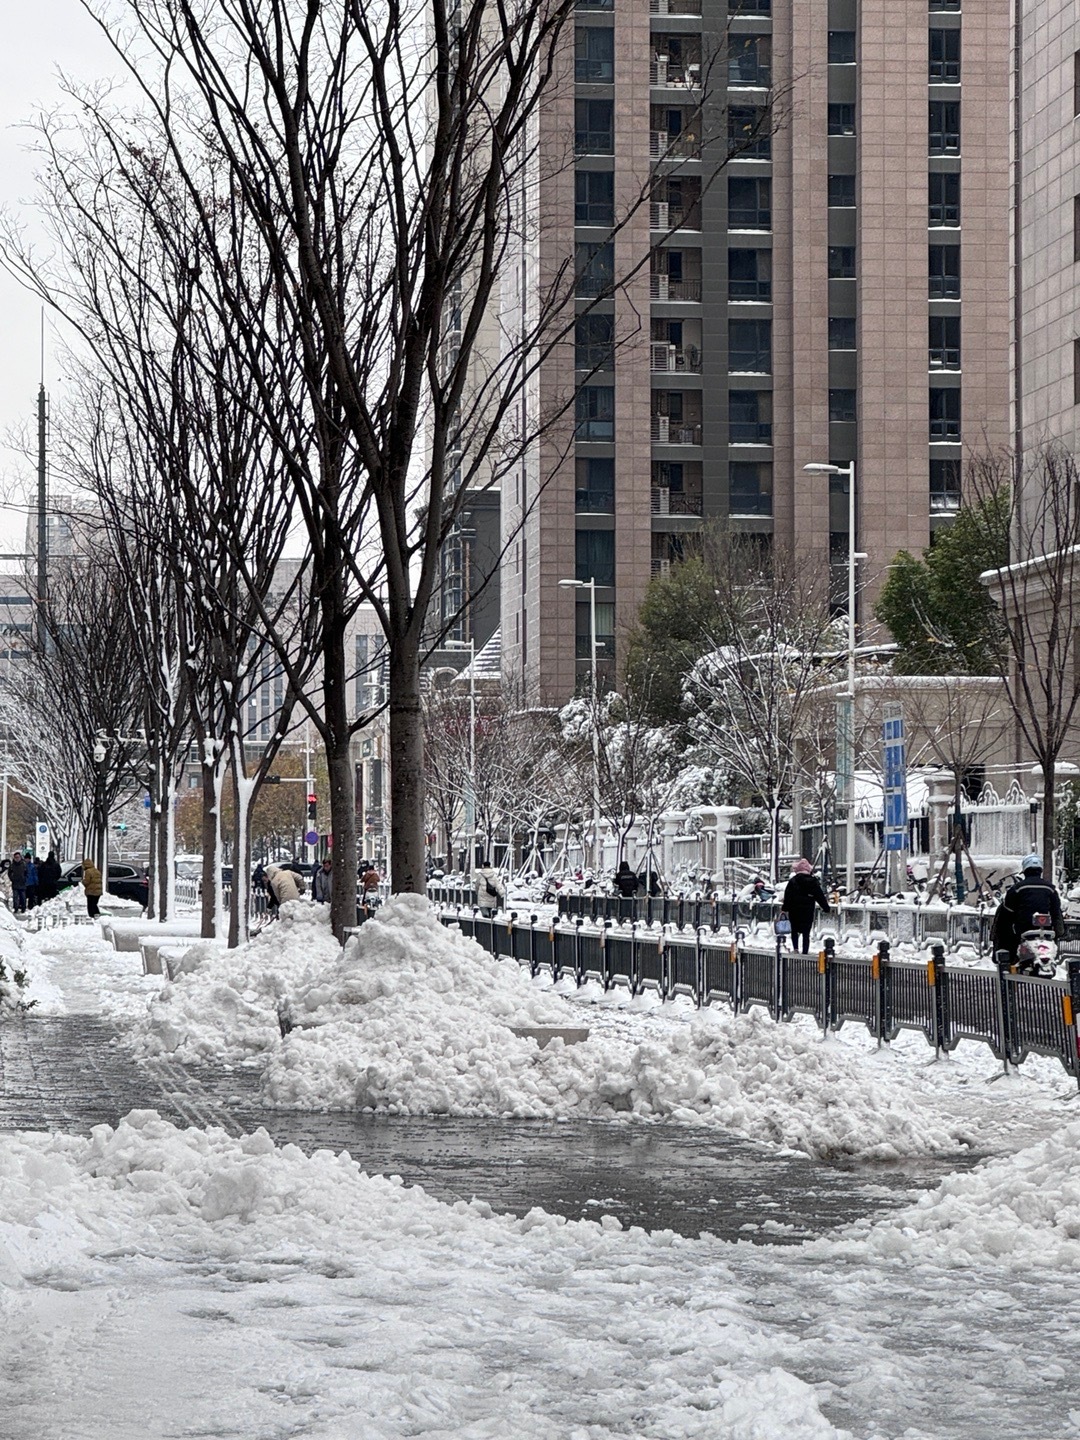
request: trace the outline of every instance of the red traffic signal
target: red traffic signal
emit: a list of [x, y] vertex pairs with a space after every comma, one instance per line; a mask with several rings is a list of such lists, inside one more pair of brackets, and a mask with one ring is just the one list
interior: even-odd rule
[[307, 796], [307, 802], [309, 806], [313, 806], [317, 804], [317, 793], [309, 793]]

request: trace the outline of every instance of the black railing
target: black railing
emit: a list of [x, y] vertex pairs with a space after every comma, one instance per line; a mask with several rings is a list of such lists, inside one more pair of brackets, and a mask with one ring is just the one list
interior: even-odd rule
[[571, 923], [521, 922], [515, 915], [486, 918], [470, 908], [442, 909], [443, 924], [457, 924], [489, 953], [527, 967], [533, 976], [573, 977], [579, 986], [591, 981], [637, 994], [650, 989], [666, 999], [678, 994], [691, 996], [700, 1007], [721, 1000], [741, 1014], [758, 1005], [780, 1022], [799, 1014], [811, 1015], [824, 1033], [850, 1022], [863, 1024], [882, 1044], [908, 1029], [921, 1033], [938, 1053], [953, 1051], [962, 1039], [983, 1042], [1008, 1068], [1036, 1053], [1058, 1059], [1069, 1075], [1080, 1081], [1076, 1018], [1080, 1011], [1080, 958], [1066, 961], [1067, 979], [1043, 979], [994, 970], [947, 966], [943, 944], [934, 945], [928, 963], [892, 960], [887, 941], [866, 957], [836, 956], [831, 939], [814, 956], [788, 952], [778, 943], [726, 942], [701, 922], [703, 902], [662, 902], [688, 907], [693, 922], [676, 929], [634, 923], [586, 928], [583, 915]]

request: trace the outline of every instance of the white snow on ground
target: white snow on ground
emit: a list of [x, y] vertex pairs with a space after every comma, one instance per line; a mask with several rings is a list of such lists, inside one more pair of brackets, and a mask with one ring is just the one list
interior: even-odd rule
[[[504, 1115], [521, 1118], [620, 1117], [710, 1125], [818, 1155], [885, 1159], [958, 1149], [974, 1137], [971, 1126], [942, 1112], [929, 1085], [918, 1087], [919, 1098], [881, 1086], [856, 1054], [844, 1047], [825, 1046], [811, 1029], [775, 1025], [760, 1012], [738, 1018], [718, 1009], [646, 1036], [599, 1032], [585, 1043], [540, 1045], [510, 1027], [581, 1024], [581, 1007], [535, 984], [523, 968], [489, 957], [475, 942], [442, 925], [420, 897], [399, 897], [383, 907], [342, 950], [334, 944], [321, 907], [294, 901], [280, 921], [237, 952], [202, 945], [189, 952], [177, 981], [162, 988], [134, 1033], [142, 1052], [237, 1062], [264, 1055], [264, 1098], [284, 1108], [367, 1109], [403, 1114]], [[295, 1027], [282, 1043], [278, 1009], [286, 1009]]]
[[[399, 1436], [595, 1440], [723, 1436], [727, 1440], [839, 1440], [845, 1435], [824, 1418], [815, 1389], [782, 1365], [798, 1346], [754, 1319], [730, 1278], [719, 1246], [688, 1242], [668, 1233], [622, 1232], [617, 1220], [569, 1223], [536, 1210], [521, 1220], [492, 1214], [483, 1203], [448, 1205], [390, 1179], [365, 1177], [350, 1157], [275, 1148], [263, 1131], [236, 1141], [219, 1131], [178, 1130], [149, 1112], [133, 1112], [116, 1130], [99, 1126], [90, 1138], [32, 1135], [0, 1140], [0, 1274], [5, 1436], [155, 1436], [165, 1434], [307, 1435], [332, 1440]], [[52, 1323], [52, 1344], [41, 1347], [42, 1330]]]

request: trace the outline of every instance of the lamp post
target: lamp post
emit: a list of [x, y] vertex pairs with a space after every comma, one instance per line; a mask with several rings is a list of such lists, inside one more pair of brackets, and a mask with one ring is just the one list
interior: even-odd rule
[[596, 601], [596, 580], [592, 577], [588, 580], [564, 579], [557, 582], [561, 588], [589, 590], [590, 604], [590, 660], [592, 715], [591, 731], [593, 766], [592, 784], [593, 862], [594, 875], [598, 878], [601, 868], [600, 825], [600, 766], [599, 743], [598, 688]]
[[856, 465], [853, 459], [847, 466], [812, 462], [803, 466], [804, 470], [813, 473], [847, 476], [849, 492], [848, 521], [847, 649], [847, 687], [838, 704], [837, 719], [837, 780], [843, 784], [843, 793], [838, 797], [846, 807], [846, 887], [849, 894], [855, 891], [855, 821], [854, 762], [856, 651], [856, 574], [858, 561], [867, 557], [856, 549]]
[[470, 875], [475, 861], [476, 838], [476, 740], [475, 637], [471, 635], [468, 641], [444, 642], [444, 649], [469, 651], [469, 772], [469, 787], [466, 806], [466, 829], [469, 847], [466, 873]]

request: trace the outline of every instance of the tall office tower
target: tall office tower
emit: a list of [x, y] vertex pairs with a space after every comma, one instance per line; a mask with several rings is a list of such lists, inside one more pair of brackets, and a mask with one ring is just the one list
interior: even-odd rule
[[[958, 507], [964, 453], [1010, 442], [1010, 0], [843, 0], [599, 0], [578, 0], [572, 74], [546, 111], [540, 153], [573, 155], [541, 183], [540, 275], [573, 257], [581, 315], [574, 341], [549, 361], [539, 383], [540, 408], [576, 386], [572, 418], [548, 434], [504, 501], [506, 552], [501, 587], [504, 670], [538, 703], [559, 703], [581, 684], [591, 664], [592, 598], [600, 667], [613, 671], [649, 579], [679, 556], [686, 534], [713, 515], [802, 550], [807, 564], [844, 569], [849, 554], [847, 476], [805, 472], [808, 462], [856, 465], [856, 540], [869, 596], [898, 549], [920, 550]], [[611, 278], [642, 267], [611, 301], [595, 302]], [[775, 102], [775, 125], [761, 123], [761, 108]], [[558, 583], [595, 581], [595, 592]]]
[[1024, 0], [1018, 28], [1020, 43], [1020, 190], [1021, 222], [1018, 230], [1017, 267], [1019, 274], [1017, 328], [1017, 449], [1028, 450], [1048, 440], [1058, 441], [1080, 458], [1080, 343], [1077, 313], [1080, 308], [1080, 15], [1074, 0]]

